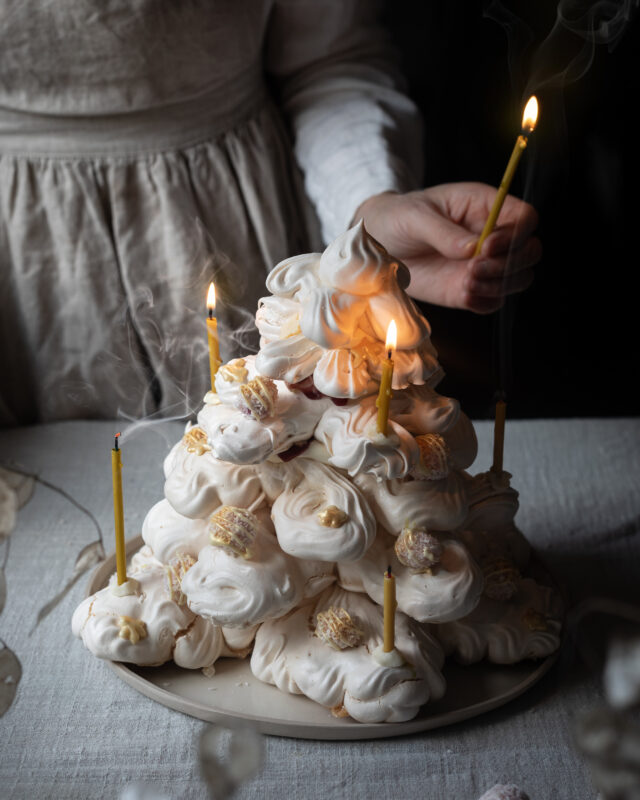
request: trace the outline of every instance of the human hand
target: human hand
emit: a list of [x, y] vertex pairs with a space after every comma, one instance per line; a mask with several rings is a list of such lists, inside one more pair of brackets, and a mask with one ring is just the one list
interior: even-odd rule
[[389, 252], [404, 262], [411, 272], [411, 282], [407, 292], [414, 298], [439, 305], [470, 310], [481, 314], [493, 312], [502, 306], [507, 295], [523, 291], [533, 281], [533, 267], [540, 259], [542, 250], [539, 240], [532, 235], [537, 225], [537, 213], [533, 207], [511, 195], [506, 196], [495, 230], [485, 239], [479, 256], [472, 255], [497, 193], [495, 188], [481, 183], [461, 182], [440, 185], [404, 194], [385, 192], [367, 199], [356, 212], [354, 220], [362, 218], [369, 233], [382, 243]]

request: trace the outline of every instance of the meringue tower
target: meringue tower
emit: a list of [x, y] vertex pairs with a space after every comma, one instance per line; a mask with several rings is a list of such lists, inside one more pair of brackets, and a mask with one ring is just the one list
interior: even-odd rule
[[[299, 255], [282, 261], [269, 274], [255, 319], [261, 337], [259, 353], [223, 364], [196, 420], [166, 457], [164, 498], [149, 511], [142, 529], [145, 546], [133, 557], [129, 572], [139, 584], [128, 595], [114, 594], [115, 581], [77, 607], [72, 623], [74, 632], [97, 657], [152, 666], [173, 659], [180, 667], [209, 670], [219, 657], [250, 658], [253, 675], [285, 692], [303, 694], [339, 715], [365, 722], [396, 722], [414, 718], [422, 705], [446, 693], [442, 668], [447, 654], [469, 664], [485, 657], [502, 664], [549, 655], [559, 644], [560, 612], [556, 594], [526, 576], [529, 546], [513, 522], [518, 504], [507, 473], [469, 475], [478, 447], [473, 427], [456, 400], [439, 395], [435, 389], [443, 374], [430, 338], [430, 326], [406, 293], [410, 272], [358, 223], [320, 253]], [[376, 400], [386, 353], [385, 338], [389, 321], [396, 321], [398, 334], [387, 435], [378, 433]], [[383, 575], [389, 564], [396, 581], [395, 650], [383, 651]]]

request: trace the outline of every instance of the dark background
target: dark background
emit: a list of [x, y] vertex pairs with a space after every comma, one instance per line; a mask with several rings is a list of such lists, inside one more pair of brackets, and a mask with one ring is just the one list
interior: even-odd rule
[[[532, 288], [508, 302], [503, 312], [487, 316], [429, 306], [423, 308], [433, 327], [433, 339], [447, 374], [438, 391], [457, 397], [473, 418], [489, 418], [497, 388], [506, 390], [509, 418], [637, 415], [636, 356], [640, 226], [637, 198], [640, 174], [640, 136], [633, 105], [640, 102], [640, 74], [637, 56], [640, 40], [640, 14], [635, 12], [614, 49], [596, 44], [590, 68], [583, 77], [562, 87], [560, 80], [541, 88], [534, 84], [541, 67], [548, 73], [567, 65], [585, 43], [573, 34], [558, 37], [552, 52], [535, 53], [555, 24], [557, 2], [501, 2], [502, 12], [520, 19], [512, 24], [512, 56], [510, 69], [506, 29], [483, 13], [487, 3], [458, 0], [428, 3], [397, 0], [386, 5], [385, 22], [401, 52], [411, 94], [425, 117], [425, 185], [460, 180], [476, 180], [498, 185], [519, 131], [523, 103], [534, 88], [541, 104], [540, 124], [522, 160], [511, 191], [535, 205], [540, 215], [539, 233], [545, 251]], [[523, 37], [532, 37], [530, 46], [522, 48]]]

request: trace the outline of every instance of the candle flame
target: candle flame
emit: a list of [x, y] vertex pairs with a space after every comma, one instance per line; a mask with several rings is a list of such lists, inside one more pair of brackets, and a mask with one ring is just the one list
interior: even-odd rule
[[536, 97], [534, 94], [528, 101], [523, 112], [522, 129], [530, 133], [535, 129], [538, 116], [538, 102]]
[[208, 290], [206, 304], [209, 311], [215, 310], [216, 304], [216, 295], [215, 286], [213, 282], [211, 282]]
[[387, 331], [386, 342], [385, 346], [387, 351], [392, 351], [396, 349], [397, 343], [397, 328], [395, 320], [391, 320], [388, 327]]

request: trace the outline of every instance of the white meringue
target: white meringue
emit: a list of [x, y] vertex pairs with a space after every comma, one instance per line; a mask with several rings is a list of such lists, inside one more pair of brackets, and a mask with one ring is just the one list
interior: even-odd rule
[[551, 654], [559, 647], [561, 630], [562, 606], [559, 596], [551, 588], [540, 585], [531, 579], [523, 579], [520, 583], [516, 594], [509, 602], [502, 602], [483, 597], [474, 611], [463, 619], [434, 626], [431, 630], [442, 644], [447, 655], [454, 655], [457, 660], [465, 664], [474, 663], [486, 657], [491, 663], [510, 664], [526, 659], [542, 658]]
[[278, 395], [273, 416], [260, 421], [245, 416], [239, 411], [234, 411], [221, 417], [216, 411], [217, 407], [205, 407], [198, 416], [199, 424], [207, 431], [215, 456], [220, 460], [237, 464], [258, 464], [273, 454], [284, 452], [295, 443], [309, 441], [322, 414], [332, 404], [328, 397], [310, 401], [303, 393], [289, 390], [284, 383], [277, 381]]
[[280, 461], [277, 457], [272, 460], [265, 461], [256, 466], [262, 488], [268, 504], [272, 505], [276, 498], [284, 491], [297, 483], [302, 477], [297, 465], [297, 458], [287, 462]]
[[301, 381], [312, 374], [317, 364], [324, 352], [321, 347], [299, 333], [283, 338], [278, 338], [263, 344], [256, 357], [256, 366], [261, 374], [293, 384]]
[[[430, 386], [435, 386], [442, 378], [444, 373], [437, 360], [437, 353], [429, 339], [425, 339], [417, 349], [405, 350], [396, 350], [393, 355], [394, 363], [394, 371], [392, 381], [392, 389], [397, 390], [405, 389], [412, 385], [422, 385], [426, 383]], [[387, 352], [383, 341], [375, 339], [367, 342], [366, 356], [369, 372], [373, 379], [379, 381], [381, 377], [383, 364], [387, 356]]]
[[414, 435], [420, 435], [428, 433], [435, 433], [443, 435], [455, 426], [461, 415], [460, 405], [457, 400], [440, 395], [429, 385], [412, 386], [401, 392], [395, 392], [390, 403], [390, 413], [396, 421]]
[[264, 297], [259, 300], [258, 309], [256, 313], [256, 325], [261, 337], [261, 345], [276, 339], [285, 338], [300, 332], [300, 317], [302, 309], [301, 304], [290, 298], [272, 295]]
[[[267, 278], [267, 286], [276, 298], [262, 300], [256, 319], [262, 338], [255, 365], [263, 375], [295, 384], [313, 373], [315, 386], [327, 396], [339, 398], [354, 398], [375, 392], [385, 354], [384, 345], [388, 324], [393, 317], [398, 328], [398, 341], [393, 386], [399, 388], [426, 382], [434, 384], [443, 376], [431, 341], [429, 324], [404, 291], [409, 281], [409, 271], [368, 234], [361, 221], [329, 245], [318, 261], [318, 254], [309, 254], [284, 261], [277, 265]], [[363, 351], [358, 354], [358, 346], [364, 343]]]
[[220, 401], [228, 406], [235, 406], [239, 399], [241, 387], [256, 377], [255, 355], [248, 355], [242, 358], [237, 358], [220, 366], [215, 377], [215, 384], [217, 396]]
[[278, 263], [270, 272], [266, 280], [267, 290], [274, 295], [301, 300], [305, 298], [311, 290], [321, 284], [317, 275], [321, 253], [307, 253], [288, 258]]
[[[403, 667], [381, 667], [371, 654], [382, 641], [383, 621], [382, 608], [369, 600], [365, 595], [347, 592], [338, 588], [329, 588], [313, 603], [303, 606], [280, 620], [268, 620], [258, 631], [251, 660], [252, 673], [260, 679], [290, 693], [303, 694], [341, 716], [348, 715], [360, 722], [399, 722], [413, 718], [423, 704], [444, 694], [445, 682], [441, 674], [442, 656], [439, 645], [418, 625], [399, 612], [396, 617], [395, 646], [407, 662]], [[314, 635], [317, 614], [332, 607], [345, 609], [363, 630], [364, 642], [361, 646], [335, 650]]]
[[[427, 321], [405, 291], [411, 279], [408, 270], [367, 233], [361, 221], [324, 250], [284, 260], [271, 271], [256, 316], [261, 351], [220, 366], [197, 420], [164, 459], [165, 499], [150, 508], [143, 525], [144, 547], [130, 559], [126, 596], [115, 596], [111, 585], [82, 603], [73, 616], [73, 630], [97, 656], [152, 666], [172, 658], [179, 665], [212, 673], [214, 660], [222, 656], [245, 657], [256, 643], [250, 666], [257, 677], [290, 692], [304, 694], [340, 715], [367, 722], [411, 720], [422, 704], [444, 694], [443, 649], [431, 632], [440, 637], [447, 651], [468, 664], [487, 656], [500, 664], [549, 654], [558, 646], [560, 627], [559, 603], [552, 591], [520, 576], [529, 555], [529, 545], [513, 523], [518, 504], [507, 473], [466, 475], [478, 449], [474, 428], [456, 400], [438, 395], [433, 388], [443, 376]], [[398, 328], [387, 436], [378, 433], [376, 399], [386, 358], [386, 328], [393, 317]], [[383, 653], [383, 572], [390, 564], [396, 580], [396, 649]]]
[[155, 558], [161, 563], [166, 564], [179, 553], [187, 554], [196, 558], [203, 547], [209, 544], [206, 519], [191, 519], [179, 514], [167, 499], [163, 499], [154, 505], [146, 515], [142, 528], [142, 538], [149, 547]]
[[362, 219], [330, 243], [320, 258], [318, 269], [318, 276], [324, 285], [335, 287], [344, 292], [350, 292], [357, 295], [369, 295], [377, 293], [395, 273], [398, 262], [391, 257], [383, 246], [367, 232]]
[[160, 568], [164, 566], [162, 562], [155, 556], [151, 547], [145, 544], [132, 556], [127, 568], [127, 572], [135, 573], [148, 570], [154, 568]]
[[220, 656], [224, 643], [220, 629], [205, 620], [200, 620], [185, 606], [181, 606], [171, 600], [167, 590], [167, 580], [164, 567], [151, 568], [129, 575], [139, 581], [140, 587], [138, 594], [117, 597], [112, 593], [109, 586], [84, 600], [75, 611], [72, 620], [72, 629], [90, 651], [99, 658], [132, 663], [143, 666], [160, 665], [173, 658], [176, 664], [191, 669], [209, 666]]
[[406, 476], [419, 459], [420, 453], [413, 437], [403, 428], [392, 420], [389, 420], [389, 435], [385, 436], [376, 432], [377, 411], [374, 398], [367, 398], [354, 405], [334, 406], [325, 411], [315, 430], [315, 438], [325, 446], [330, 454], [330, 463], [354, 476], [360, 473], [369, 473], [381, 479], [400, 478]]
[[379, 481], [369, 474], [357, 474], [353, 480], [368, 500], [380, 524], [393, 535], [398, 535], [406, 523], [433, 531], [451, 531], [463, 524], [467, 514], [467, 482], [462, 473], [453, 471], [446, 478], [436, 481], [400, 480]]
[[464, 470], [468, 468], [472, 465], [476, 458], [478, 450], [478, 445], [476, 434], [471, 421], [464, 412], [460, 412], [457, 422], [445, 431], [441, 433], [449, 449], [450, 462], [452, 467], [458, 470]]
[[518, 492], [510, 487], [510, 474], [505, 472], [498, 475], [489, 471], [469, 478], [467, 482], [467, 493], [469, 501], [469, 513], [462, 526], [461, 536], [477, 560], [482, 561], [500, 556], [510, 560], [521, 569], [525, 567], [529, 561], [531, 548], [526, 538], [513, 522], [519, 506]]
[[324, 348], [331, 349], [353, 344], [354, 335], [359, 319], [367, 307], [367, 299], [329, 287], [319, 287], [311, 291], [302, 309], [300, 320], [300, 330], [304, 336]]
[[252, 648], [256, 633], [260, 625], [255, 625], [244, 628], [222, 627], [221, 628], [225, 643], [222, 656], [230, 656], [238, 658], [244, 658], [248, 655]]
[[188, 572], [182, 582], [182, 589], [186, 596], [188, 605], [193, 612], [226, 627], [250, 627], [270, 618], [277, 618], [288, 612], [303, 600], [316, 594], [336, 580], [334, 564], [307, 561], [293, 558], [282, 551], [273, 533], [269, 532], [270, 522], [263, 511], [261, 517], [264, 527], [258, 531], [252, 547], [252, 557], [247, 559], [232, 556], [219, 547], [207, 546], [201, 550], [198, 561]]
[[[280, 545], [284, 551], [296, 557], [332, 561], [352, 561], [361, 557], [374, 540], [376, 532], [376, 520], [366, 500], [357, 488], [347, 479], [330, 467], [301, 457], [297, 464], [303, 476], [301, 481], [277, 497], [272, 508], [272, 517]], [[334, 527], [328, 526], [321, 515], [328, 507], [334, 507], [346, 516], [344, 522]]]
[[389, 324], [392, 319], [396, 322], [397, 330], [398, 351], [416, 349], [430, 336], [430, 327], [427, 321], [417, 308], [412, 300], [398, 285], [396, 281], [390, 281], [386, 291], [368, 296], [368, 305], [367, 318], [378, 339], [385, 341]]
[[333, 349], [325, 352], [316, 364], [313, 374], [314, 384], [319, 391], [331, 397], [339, 398], [354, 399], [377, 391], [377, 383], [371, 378], [366, 360], [357, 357], [357, 351], [344, 349]]
[[164, 487], [165, 497], [177, 512], [183, 516], [194, 519], [206, 517], [222, 504], [245, 506], [246, 507], [254, 503], [260, 497], [262, 490], [258, 469], [251, 465], [238, 465], [222, 461], [211, 452], [206, 452], [199, 456], [188, 452], [178, 443], [172, 452], [170, 468]]
[[440, 538], [443, 550], [440, 562], [429, 572], [417, 573], [399, 562], [394, 551], [394, 538], [380, 529], [376, 540], [359, 561], [350, 563], [342, 562], [338, 564], [339, 584], [349, 590], [366, 592], [371, 599], [382, 606], [383, 600], [383, 585], [382, 576], [387, 565], [391, 565], [396, 585], [396, 598], [399, 610], [421, 622], [440, 623], [458, 619], [467, 615], [477, 606], [481, 596], [483, 584], [482, 572], [462, 543], [452, 538]]

